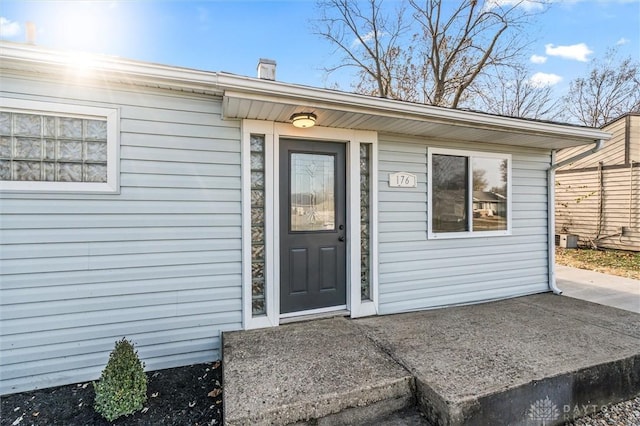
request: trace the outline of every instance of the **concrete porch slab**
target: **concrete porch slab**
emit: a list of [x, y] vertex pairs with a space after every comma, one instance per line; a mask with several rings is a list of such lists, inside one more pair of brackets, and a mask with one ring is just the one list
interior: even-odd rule
[[[309, 421], [314, 424], [374, 424], [414, 402], [433, 425], [514, 425], [559, 424], [570, 418], [589, 414], [602, 405], [628, 399], [640, 393], [640, 315], [568, 297], [542, 294], [491, 303], [353, 320], [339, 318], [291, 324], [277, 328], [224, 334], [223, 349], [225, 424], [285, 424]], [[409, 415], [413, 424], [427, 424], [422, 417]], [[548, 408], [546, 415], [534, 408]]]
[[[543, 294], [476, 305], [357, 320], [357, 324], [374, 340], [415, 376], [419, 407], [434, 425], [511, 425], [560, 424], [570, 418], [590, 414], [598, 407], [630, 398], [640, 392], [640, 315], [567, 297]], [[553, 408], [545, 418], [534, 412], [535, 405]]]
[[392, 413], [414, 405], [413, 378], [407, 371], [379, 349], [372, 340], [368, 339], [352, 321], [339, 317], [285, 325], [270, 329], [223, 333], [224, 424], [229, 425], [282, 425], [324, 418], [317, 424], [367, 424], [371, 418], [382, 418]]

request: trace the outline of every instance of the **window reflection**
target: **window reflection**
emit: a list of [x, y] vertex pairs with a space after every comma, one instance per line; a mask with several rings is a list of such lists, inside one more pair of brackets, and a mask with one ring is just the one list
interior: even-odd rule
[[508, 230], [508, 191], [509, 159], [504, 156], [494, 155], [453, 154], [432, 154], [431, 159], [432, 217], [431, 230], [435, 233], [502, 231]]
[[473, 231], [480, 231], [503, 230], [507, 230], [507, 176], [508, 164], [506, 159], [488, 158], [474, 157], [472, 162], [473, 178], [473, 222], [472, 227]]
[[291, 195], [290, 216], [291, 231], [310, 231], [335, 230], [335, 179], [334, 175], [335, 165], [335, 159], [333, 155], [300, 153], [291, 153], [290, 162]]
[[468, 158], [462, 156], [440, 155], [433, 155], [432, 159], [433, 221], [432, 232], [459, 232], [468, 231], [467, 206]]

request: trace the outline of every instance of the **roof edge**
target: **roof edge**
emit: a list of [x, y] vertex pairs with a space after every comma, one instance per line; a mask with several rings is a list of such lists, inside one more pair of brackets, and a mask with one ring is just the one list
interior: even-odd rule
[[220, 72], [218, 76], [219, 87], [224, 89], [226, 95], [267, 99], [278, 97], [298, 102], [315, 103], [319, 105], [338, 107], [347, 111], [375, 113], [391, 117], [395, 116], [410, 117], [419, 120], [452, 123], [469, 127], [479, 127], [554, 136], [592, 140], [610, 140], [611, 134], [602, 130], [583, 126], [529, 120], [525, 119], [487, 114], [479, 112], [461, 110], [376, 97], [278, 82], [267, 81]]
[[31, 73], [49, 75], [75, 75], [79, 78], [89, 81], [99, 76], [101, 81], [123, 82], [150, 87], [162, 87], [178, 90], [184, 90], [205, 93], [217, 93], [217, 73], [186, 68], [125, 59], [112, 56], [46, 49], [26, 44], [1, 41], [0, 46], [0, 61], [3, 69], [22, 71], [26, 65]]
[[411, 118], [418, 121], [447, 123], [461, 126], [491, 129], [589, 141], [610, 139], [611, 135], [603, 130], [567, 124], [544, 122], [434, 106], [300, 85], [260, 79], [221, 72], [206, 71], [139, 61], [104, 55], [86, 54], [56, 50], [20, 43], [1, 41], [0, 46], [0, 60], [3, 69], [21, 71], [28, 65], [28, 72], [46, 75], [56, 75], [74, 73], [81, 62], [100, 76], [100, 80], [209, 94], [237, 96], [251, 99], [274, 100], [278, 98], [301, 104], [324, 106], [349, 111], [366, 113], [389, 117]]

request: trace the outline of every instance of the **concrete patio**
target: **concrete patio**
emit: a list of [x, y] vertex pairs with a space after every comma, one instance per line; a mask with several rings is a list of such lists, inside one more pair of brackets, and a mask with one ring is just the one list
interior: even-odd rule
[[630, 398], [640, 393], [640, 314], [562, 296], [542, 294], [469, 306], [351, 320], [340, 317], [284, 325], [277, 328], [225, 333], [223, 337], [224, 419], [227, 425], [284, 424], [485, 425], [551, 425], [594, 412], [598, 407]]

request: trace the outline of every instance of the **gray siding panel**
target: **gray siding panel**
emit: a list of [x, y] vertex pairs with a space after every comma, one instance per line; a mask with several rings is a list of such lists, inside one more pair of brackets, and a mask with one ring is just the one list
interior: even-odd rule
[[[547, 199], [546, 170], [549, 166], [550, 152], [531, 150], [506, 151], [504, 147], [488, 148], [489, 152], [508, 152], [512, 154], [513, 227], [511, 236], [440, 240], [427, 240], [427, 150], [428, 146], [473, 150], [479, 149], [462, 144], [414, 140], [381, 134], [379, 145], [379, 283], [380, 313], [386, 314], [475, 302], [541, 292], [548, 290], [547, 259]], [[418, 187], [398, 189], [388, 187], [388, 173], [406, 171], [417, 174]]]
[[633, 161], [637, 163], [640, 162], [640, 114], [635, 113], [637, 114], [630, 116], [630, 123], [629, 134], [630, 142], [629, 151], [630, 161]]
[[[595, 246], [605, 248], [640, 251], [640, 167], [603, 170], [602, 187], [598, 171], [586, 171], [561, 174], [556, 177], [556, 233], [569, 233], [578, 235], [580, 243], [586, 246]], [[599, 208], [602, 199], [602, 210]]]
[[241, 328], [241, 179], [239, 123], [221, 120], [221, 101], [210, 97], [161, 91], [142, 92], [122, 87], [68, 87], [55, 82], [24, 80], [3, 76], [2, 97], [120, 108], [120, 150], [121, 186], [119, 194], [29, 193], [3, 193], [0, 205], [0, 273], [1, 383], [0, 394], [97, 379], [116, 340], [125, 336], [134, 342], [149, 370], [209, 361], [220, 358], [220, 331]]
[[[612, 139], [606, 143], [605, 148], [580, 161], [565, 167], [556, 175], [556, 233], [569, 233], [578, 235], [581, 245], [606, 248], [640, 251], [640, 168], [637, 164], [640, 160], [640, 115], [632, 114], [607, 125], [602, 129], [612, 133]], [[558, 155], [559, 159], [568, 158], [579, 150], [562, 150]], [[628, 164], [625, 164], [625, 144], [629, 141], [628, 154]], [[601, 161], [603, 166], [602, 181], [597, 167]]]
[[[595, 154], [574, 162], [560, 169], [561, 170], [569, 170], [593, 167], [597, 167], [600, 161], [607, 165], [620, 165], [625, 163], [625, 142], [624, 137], [625, 123], [625, 119], [620, 119], [603, 128], [604, 131], [613, 133], [613, 138], [606, 142], [604, 148], [599, 151]], [[558, 162], [565, 160], [594, 147], [591, 145], [566, 149], [559, 151], [556, 158]]]

